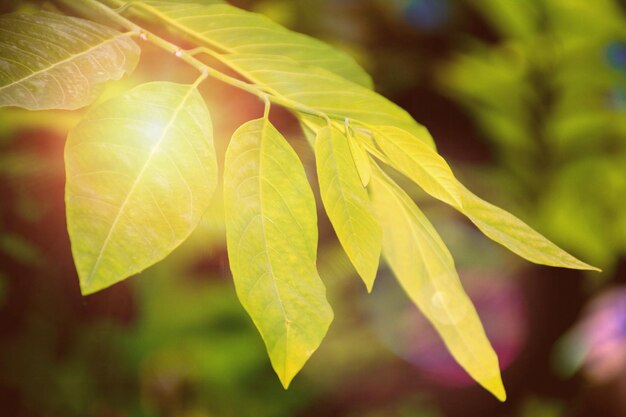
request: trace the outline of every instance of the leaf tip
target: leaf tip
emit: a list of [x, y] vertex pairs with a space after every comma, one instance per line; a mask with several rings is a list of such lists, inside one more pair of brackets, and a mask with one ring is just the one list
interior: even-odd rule
[[99, 291], [101, 288], [96, 287], [92, 285], [91, 285], [83, 280], [80, 280], [80, 291], [82, 296], [86, 296], [94, 294], [94, 293]]
[[291, 369], [291, 371], [288, 367], [280, 371], [276, 369], [275, 370], [277, 375], [281, 383], [281, 384], [285, 390], [288, 390], [291, 383], [299, 371], [299, 369], [297, 370]]
[[500, 373], [499, 373], [489, 380], [485, 382], [484, 387], [501, 402], [505, 402], [507, 398], [507, 394]]
[[601, 268], [596, 267], [581, 261], [575, 258], [573, 258], [574, 260], [563, 266], [572, 269], [583, 270], [588, 271], [599, 272], [603, 272]]
[[507, 398], [507, 394], [505, 389], [503, 388], [502, 387], [502, 391], [494, 394], [499, 401], [502, 402], [506, 402]]
[[602, 269], [594, 266], [585, 264], [586, 268], [584, 269], [586, 270], [594, 272], [602, 273], [603, 271]]
[[376, 277], [377, 276], [378, 264], [376, 264], [376, 269], [369, 268], [366, 270], [359, 265], [353, 263], [358, 275], [365, 286], [368, 294], [372, 292]]
[[[96, 269], [92, 266], [90, 270], [85, 270], [78, 266], [77, 270], [79, 278], [79, 283], [80, 291], [82, 296], [86, 296], [91, 295], [104, 289], [113, 284], [114, 282], [108, 284], [102, 280], [98, 274]], [[81, 255], [74, 253], [74, 259], [76, 263], [78, 258], [79, 260]]]
[[285, 390], [288, 390], [292, 380], [294, 376], [280, 375], [279, 373], [279, 379], [282, 385]]

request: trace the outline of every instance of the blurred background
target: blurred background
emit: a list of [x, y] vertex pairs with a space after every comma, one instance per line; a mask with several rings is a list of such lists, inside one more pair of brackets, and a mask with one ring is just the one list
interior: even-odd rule
[[[503, 405], [470, 381], [446, 351], [432, 329], [403, 294], [386, 268], [381, 267], [373, 293], [368, 295], [341, 250], [328, 221], [320, 210], [320, 242], [318, 266], [337, 317], [326, 339], [288, 391], [283, 390], [271, 368], [262, 341], [237, 300], [229, 272], [219, 194], [193, 237], [164, 261], [135, 277], [92, 296], [81, 297], [65, 225], [63, 149], [66, 133], [80, 118], [81, 112], [29, 112], [0, 109], [0, 413], [14, 417], [320, 417], [547, 417], [626, 416], [626, 1], [611, 0], [237, 0], [232, 4], [263, 13], [291, 28], [320, 38], [351, 53], [373, 76], [378, 91], [400, 105], [431, 130], [440, 151], [464, 183], [482, 197], [514, 213], [568, 251], [605, 271], [600, 275], [531, 265], [488, 241], [455, 212], [425, 197], [407, 181], [403, 183], [430, 217], [454, 255], [464, 285], [473, 300], [500, 359], [509, 398]], [[242, 123], [263, 113], [258, 100], [211, 80], [202, 86], [216, 127], [218, 154], [222, 156], [231, 133]], [[143, 43], [143, 60], [133, 76], [111, 84], [102, 100], [148, 80], [192, 81], [195, 73]], [[295, 120], [285, 112], [274, 108], [271, 117], [298, 151], [315, 185], [314, 161]], [[32, 7], [25, 2], [2, 1], [1, 12]]]

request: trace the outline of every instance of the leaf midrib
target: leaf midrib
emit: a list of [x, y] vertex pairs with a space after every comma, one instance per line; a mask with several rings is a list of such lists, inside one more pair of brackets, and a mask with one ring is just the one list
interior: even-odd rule
[[259, 149], [259, 172], [258, 179], [259, 183], [260, 215], [262, 235], [263, 236], [264, 250], [269, 269], [269, 274], [271, 277], [272, 286], [282, 312], [283, 320], [285, 331], [285, 346], [283, 368], [284, 375], [287, 376], [288, 347], [289, 341], [290, 320], [285, 309], [281, 294], [278, 288], [276, 276], [274, 273], [271, 257], [269, 251], [268, 241], [266, 231], [264, 211], [263, 186], [262, 181], [264, 145], [269, 123], [268, 119], [264, 117], [262, 120], [261, 139], [261, 143]]

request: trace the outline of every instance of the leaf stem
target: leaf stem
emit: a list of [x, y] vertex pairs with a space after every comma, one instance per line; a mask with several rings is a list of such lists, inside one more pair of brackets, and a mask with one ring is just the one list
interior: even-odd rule
[[269, 115], [271, 106], [271, 102], [269, 98], [270, 97], [266, 95], [264, 98], [265, 107], [264, 110], [264, 119], [269, 119]]
[[[329, 116], [325, 113], [293, 101], [287, 98], [274, 95], [272, 92], [260, 88], [255, 84], [250, 84], [229, 76], [219, 71], [215, 70], [217, 73], [214, 77], [257, 96], [262, 99], [268, 99], [284, 107], [303, 113], [319, 117], [325, 119], [329, 123]], [[220, 54], [204, 46], [200, 46], [189, 50], [186, 52], [192, 55], [205, 54], [222, 62], [225, 62], [220, 56]]]
[[[206, 64], [195, 57], [195, 55], [203, 53], [224, 62], [217, 52], [205, 47], [199, 47], [188, 50], [184, 50], [178, 46], [155, 34], [119, 14], [118, 10], [123, 11], [136, 3], [123, 4], [116, 9], [112, 8], [98, 0], [53, 0], [53, 2], [60, 4], [78, 13], [84, 13], [83, 8], [106, 18], [129, 31], [133, 35], [150, 42], [161, 49], [174, 55], [203, 74], [196, 82], [198, 84], [208, 76], [254, 95], [264, 101], [269, 100], [283, 107], [302, 113], [322, 118], [330, 125], [330, 117], [325, 113], [308, 107], [284, 97], [277, 96], [265, 90], [254, 84], [248, 83], [226, 74]], [[120, 4], [118, 0], [111, 3]]]

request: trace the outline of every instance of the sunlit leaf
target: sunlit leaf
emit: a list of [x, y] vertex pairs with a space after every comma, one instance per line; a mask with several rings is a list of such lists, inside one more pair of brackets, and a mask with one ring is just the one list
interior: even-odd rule
[[501, 244], [520, 256], [534, 263], [552, 266], [584, 270], [594, 270], [599, 271], [599, 269], [582, 262], [561, 249], [513, 215], [481, 199], [468, 190], [459, 183], [463, 205], [462, 212], [488, 237]]
[[0, 16], [0, 106], [16, 106], [32, 110], [53, 109], [76, 109], [87, 105], [96, 99], [106, 81], [118, 79], [125, 73], [132, 71], [137, 64], [140, 52], [139, 48], [129, 36], [102, 25], [82, 19], [45, 12], [39, 12], [34, 14], [11, 14]]
[[[461, 203], [458, 191], [457, 181], [447, 163], [437, 152], [420, 140], [406, 131], [392, 126], [380, 126], [373, 129], [376, 141], [393, 166], [411, 179], [429, 194], [447, 203], [458, 207]], [[431, 136], [424, 128], [422, 136]]]
[[357, 169], [351, 154], [348, 138], [340, 131], [334, 128], [325, 127], [318, 132], [315, 144], [315, 153], [321, 197], [328, 216], [340, 241], [348, 256], [366, 285], [367, 289], [371, 291], [377, 272], [381, 248], [381, 230], [372, 212], [368, 195], [360, 180]]
[[307, 67], [320, 67], [363, 86], [372, 87], [371, 78], [350, 56], [316, 39], [290, 31], [260, 14], [250, 12], [225, 4], [199, 4], [192, 1], [183, 2], [143, 1], [135, 1], [133, 6], [158, 16], [177, 29], [201, 44], [227, 53], [225, 59], [232, 55], [242, 54], [275, 55], [290, 58]]
[[498, 359], [486, 336], [478, 315], [471, 301], [465, 292], [458, 277], [451, 254], [431, 224], [406, 193], [377, 168], [373, 173], [370, 185], [373, 203], [383, 230], [383, 254], [389, 266], [410, 298], [437, 330], [450, 352], [456, 360], [475, 380], [501, 400], [505, 400], [506, 396], [499, 369]]
[[[311, 43], [309, 38], [288, 32], [263, 18], [225, 5], [204, 6], [180, 5], [175, 6], [168, 2], [141, 1], [133, 3], [133, 7], [172, 25], [190, 39], [217, 51], [217, 59], [239, 73], [262, 89], [268, 91], [288, 107], [296, 108], [301, 114], [306, 114], [308, 109], [323, 113], [342, 122], [347, 118], [358, 128], [366, 124], [375, 125], [391, 125], [399, 127], [426, 141], [429, 146], [435, 147], [431, 137], [422, 135], [423, 129], [407, 112], [380, 95], [372, 91], [369, 76], [348, 57], [320, 43]], [[218, 12], [219, 19], [210, 18]]]
[[317, 236], [317, 218], [314, 198], [301, 163], [292, 148], [267, 119], [263, 118], [246, 123], [235, 132], [226, 154], [224, 180], [224, 198], [229, 259], [238, 297], [259, 330], [266, 345], [272, 364], [283, 385], [287, 387], [322, 341], [332, 320], [333, 314], [325, 295], [325, 288], [316, 270]]
[[454, 207], [465, 215], [488, 237], [501, 244], [520, 256], [534, 263], [575, 269], [598, 270], [578, 260], [561, 249], [513, 215], [479, 198], [464, 187], [454, 176], [444, 159], [433, 150], [424, 145], [422, 141], [408, 133], [394, 127], [374, 127], [373, 133], [392, 166], [411, 178], [428, 193]]
[[216, 164], [211, 120], [206, 106], [195, 86], [161, 82], [155, 82], [141, 85], [96, 107], [70, 132], [65, 151], [67, 180], [66, 191], [67, 218], [73, 253], [79, 275], [83, 294], [93, 293], [141, 271], [162, 259], [187, 238], [194, 229], [208, 206], [216, 184]]
[[433, 148], [434, 144], [430, 136], [423, 135], [424, 128], [420, 125], [404, 110], [382, 96], [369, 89], [362, 87], [321, 68], [309, 68], [299, 65], [293, 60], [280, 56], [269, 56], [237, 54], [226, 57], [228, 64], [235, 70], [294, 106], [307, 108], [324, 113], [333, 119], [340, 120], [342, 124], [347, 117], [356, 129], [363, 125], [382, 126], [396, 126], [409, 132]]

